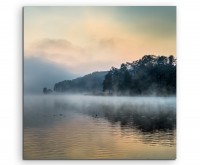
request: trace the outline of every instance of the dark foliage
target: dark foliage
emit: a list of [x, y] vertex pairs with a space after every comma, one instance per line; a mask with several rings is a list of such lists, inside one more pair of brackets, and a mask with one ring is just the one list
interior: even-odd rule
[[46, 86], [44, 89], [43, 87], [43, 92], [44, 94], [48, 94], [52, 93], [52, 90], [51, 89], [47, 89]]
[[176, 94], [176, 60], [172, 55], [168, 57], [164, 56], [145, 55], [142, 59], [121, 65], [120, 69], [119, 69], [112, 67], [105, 77], [104, 81], [103, 82], [103, 91], [109, 91], [109, 93], [133, 95], [147, 95], [151, 94], [160, 95], [165, 95]]

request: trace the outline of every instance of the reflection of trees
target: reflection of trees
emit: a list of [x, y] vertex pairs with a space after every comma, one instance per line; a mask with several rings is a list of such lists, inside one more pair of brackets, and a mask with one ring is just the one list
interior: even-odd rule
[[175, 145], [176, 143], [176, 130], [155, 130], [151, 132], [147, 132], [138, 130], [138, 129], [133, 127], [131, 128], [127, 126], [121, 126], [122, 135], [125, 137], [127, 137], [131, 136], [135, 134], [136, 136], [133, 137], [137, 138], [136, 141], [142, 142], [142, 143], [154, 146], [156, 145], [169, 146], [171, 147]]
[[174, 108], [166, 105], [159, 106], [143, 105], [129, 106], [131, 105], [123, 105], [119, 107], [115, 108], [111, 105], [107, 105], [103, 104], [105, 105], [99, 105], [95, 106], [95, 108], [91, 106], [88, 110], [87, 112], [91, 115], [95, 117], [98, 116], [98, 117], [102, 117], [106, 119], [112, 123], [120, 122], [121, 127], [126, 126], [130, 127], [131, 128], [133, 127], [138, 129], [143, 132], [153, 132], [157, 130], [162, 130], [162, 131], [175, 129], [176, 125], [176, 116]]
[[117, 108], [111, 105], [107, 105], [103, 104], [105, 105], [100, 105], [92, 106], [88, 109], [87, 113], [92, 116], [95, 117], [101, 117], [107, 120], [113, 124], [120, 123], [121, 129], [123, 134], [125, 135], [130, 133], [130, 129], [132, 134], [136, 134], [138, 138], [137, 140], [150, 145], [157, 145], [174, 146], [176, 142], [175, 143], [175, 138], [176, 118], [175, 107], [171, 107], [166, 105], [155, 106], [149, 105], [139, 105], [133, 106], [127, 105], [123, 105]]
[[136, 101], [131, 103], [123, 102], [117, 103], [110, 101], [94, 101], [84, 100], [77, 102], [77, 99], [61, 99], [49, 100], [49, 97], [45, 97], [42, 99], [38, 98], [37, 102], [32, 102], [30, 101], [25, 103], [24, 120], [24, 127], [48, 127], [54, 125], [58, 121], [62, 119], [66, 121], [67, 120], [71, 120], [73, 115], [77, 112], [91, 116], [95, 118], [103, 118], [113, 124], [120, 124], [122, 133], [126, 134], [131, 132], [132, 134], [136, 133], [139, 140], [152, 145], [156, 144], [169, 145], [174, 145], [175, 141], [176, 115], [176, 109], [175, 105], [169, 104], [165, 102], [156, 102], [156, 100], [149, 102], [143, 101], [145, 102]]
[[[32, 119], [34, 115], [37, 119], [39, 113], [41, 117], [42, 116], [46, 116], [46, 114], [52, 116], [62, 110], [67, 111], [79, 112], [89, 114], [90, 116], [103, 118], [114, 124], [114, 123], [120, 122], [121, 127], [126, 126], [130, 128], [136, 128], [143, 132], [153, 132], [157, 130], [163, 130], [161, 131], [170, 130], [174, 130], [176, 126], [176, 112], [174, 106], [163, 103], [164, 104], [147, 103], [133, 104], [135, 105], [127, 104], [118, 104], [118, 105], [111, 103], [95, 102], [91, 103], [84, 102], [81, 104], [76, 104], [70, 100], [65, 101], [61, 100], [57, 100], [52, 103], [52, 105], [48, 102], [41, 102], [40, 105], [36, 104], [32, 105], [31, 109], [36, 109], [33, 111], [28, 112], [34, 114], [30, 115]], [[33, 121], [30, 118], [29, 121]]]

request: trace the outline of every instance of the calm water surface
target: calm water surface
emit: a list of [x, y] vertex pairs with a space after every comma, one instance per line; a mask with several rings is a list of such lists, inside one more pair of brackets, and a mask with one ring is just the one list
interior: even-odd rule
[[59, 95], [55, 96], [51, 95], [47, 96], [38, 96], [24, 95], [24, 159], [176, 159], [176, 97], [121, 97], [95, 96]]

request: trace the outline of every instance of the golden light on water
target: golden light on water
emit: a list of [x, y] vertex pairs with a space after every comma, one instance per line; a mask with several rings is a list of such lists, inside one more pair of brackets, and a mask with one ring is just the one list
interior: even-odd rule
[[57, 125], [51, 127], [38, 129], [33, 129], [29, 128], [24, 130], [24, 142], [25, 146], [24, 151], [24, 158], [27, 159], [175, 159], [176, 155], [175, 135], [171, 136], [172, 139], [170, 141], [170, 136], [166, 133], [159, 133], [156, 138], [156, 135], [146, 135], [146, 142], [145, 140], [145, 136], [138, 131], [127, 128], [122, 129], [119, 124], [112, 125], [105, 120], [101, 119], [93, 119], [89, 117], [80, 115], [68, 122], [64, 120]]

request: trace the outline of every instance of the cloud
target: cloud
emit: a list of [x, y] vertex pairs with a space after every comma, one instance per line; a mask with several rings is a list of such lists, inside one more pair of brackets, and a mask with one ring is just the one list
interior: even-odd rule
[[[114, 63], [110, 64], [110, 59], [116, 63], [114, 59], [118, 60], [117, 55], [118, 55], [114, 49], [115, 45], [118, 41], [116, 39], [112, 38], [103, 38], [93, 41], [90, 45], [83, 47], [83, 48], [67, 40], [61, 39], [55, 39], [45, 38], [40, 40], [39, 40], [32, 43], [29, 48], [25, 50], [25, 57], [40, 58], [49, 61], [66, 68], [69, 70], [72, 70], [80, 74], [84, 74], [96, 71], [102, 68], [103, 70], [108, 70], [113, 64]], [[105, 66], [105, 68], [104, 69], [102, 67], [98, 68], [98, 66]], [[90, 63], [94, 67], [89, 67]], [[82, 67], [80, 66], [86, 66], [84, 67], [80, 68]]]
[[59, 54], [61, 52], [80, 52], [84, 51], [81, 47], [73, 45], [72, 43], [67, 40], [63, 39], [58, 39], [45, 38], [38, 40], [32, 43], [25, 51], [26, 55], [31, 53], [37, 55], [39, 51], [40, 52], [50, 52]]
[[52, 39], [46, 38], [42, 40], [35, 44], [34, 47], [37, 49], [43, 49], [56, 48], [60, 48], [64, 49], [68, 48], [66, 49], [72, 48], [72, 44], [68, 41], [63, 39]]
[[55, 64], [55, 63], [50, 62], [41, 58], [29, 57], [25, 57], [24, 60], [24, 92], [27, 93], [41, 93], [43, 88], [46, 87], [53, 89], [54, 84], [60, 81], [66, 80], [68, 79], [72, 79], [78, 76], [68, 71], [64, 68]]
[[62, 39], [58, 39], [44, 38], [45, 39], [41, 39], [34, 42], [26, 49], [25, 50], [25, 56], [28, 57], [33, 57], [46, 59], [54, 63], [67, 67], [76, 63], [80, 61], [80, 55], [82, 55], [85, 53], [85, 49], [73, 44], [67, 40]]
[[110, 39], [101, 39], [99, 43], [100, 47], [103, 48], [114, 49], [115, 47], [115, 40], [112, 38], [108, 38]]
[[153, 54], [158, 55], [163, 54], [167, 55], [171, 54], [176, 55], [176, 7], [139, 7], [124, 7], [25, 7], [24, 28], [24, 53], [26, 57], [33, 57], [42, 58], [80, 74], [86, 74], [100, 69], [107, 70], [112, 66], [118, 67], [117, 66], [124, 62], [136, 60], [147, 54]]

